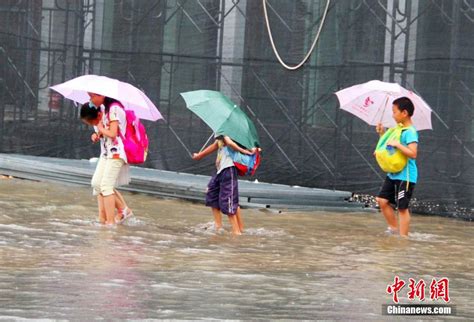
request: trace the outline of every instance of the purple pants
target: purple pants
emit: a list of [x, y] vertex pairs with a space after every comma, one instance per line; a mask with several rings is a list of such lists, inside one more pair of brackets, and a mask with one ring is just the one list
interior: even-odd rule
[[208, 184], [206, 196], [206, 206], [219, 209], [223, 213], [227, 215], [234, 215], [236, 212], [239, 205], [237, 172], [235, 167], [229, 167], [222, 170], [220, 173], [213, 176]]

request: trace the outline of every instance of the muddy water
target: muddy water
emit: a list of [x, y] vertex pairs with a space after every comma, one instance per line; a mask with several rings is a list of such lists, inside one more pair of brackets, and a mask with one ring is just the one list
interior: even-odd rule
[[[122, 226], [107, 228], [98, 224], [96, 217], [96, 204], [89, 188], [7, 179], [0, 181], [0, 318], [40, 318], [86, 320], [97, 318], [112, 319], [332, 319], [378, 320], [388, 318], [381, 315], [382, 304], [392, 304], [392, 296], [386, 293], [387, 285], [393, 283], [395, 274], [406, 281], [410, 278], [427, 281], [425, 304], [442, 303], [429, 300], [429, 284], [432, 278], [448, 277], [451, 304], [456, 306], [457, 315], [449, 318], [465, 319], [474, 317], [472, 306], [474, 281], [473, 224], [446, 218], [413, 216], [411, 238], [406, 240], [384, 234], [385, 224], [379, 213], [274, 213], [247, 209], [243, 211], [246, 227], [244, 235], [234, 239], [228, 232], [214, 233], [210, 211], [202, 205], [173, 200], [165, 200], [146, 195], [123, 193], [137, 216]], [[399, 295], [402, 303], [409, 303], [406, 287]]]

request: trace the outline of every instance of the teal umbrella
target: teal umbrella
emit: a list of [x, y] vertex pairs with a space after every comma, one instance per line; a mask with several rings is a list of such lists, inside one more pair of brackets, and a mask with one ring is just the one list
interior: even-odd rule
[[197, 115], [213, 130], [216, 135], [225, 135], [229, 137], [240, 144], [249, 149], [260, 145], [256, 129], [253, 123], [243, 111], [227, 97], [220, 92], [208, 90], [199, 90], [182, 93], [180, 94], [184, 99], [188, 108]]

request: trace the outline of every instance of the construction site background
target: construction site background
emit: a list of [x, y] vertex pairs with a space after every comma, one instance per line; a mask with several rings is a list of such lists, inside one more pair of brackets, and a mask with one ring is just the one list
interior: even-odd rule
[[[150, 153], [145, 167], [190, 173], [211, 174], [214, 162], [212, 158], [202, 162], [193, 162], [188, 152], [197, 152], [212, 133], [210, 129], [187, 109], [179, 93], [199, 89], [219, 90], [227, 95], [254, 120], [262, 142], [263, 160], [257, 175], [259, 181], [351, 191], [363, 195], [376, 195], [384, 178], [372, 155], [377, 139], [375, 129], [339, 108], [334, 91], [374, 79], [398, 83], [422, 96], [433, 109], [433, 131], [421, 131], [418, 160], [420, 179], [416, 189], [415, 212], [467, 217], [474, 207], [474, 112], [474, 2], [465, 0], [332, 0], [316, 48], [304, 66], [294, 71], [287, 70], [278, 62], [269, 40], [262, 1], [234, 0], [42, 0], [5, 0], [0, 2], [0, 152], [79, 159], [98, 156], [98, 147], [90, 144], [90, 130], [78, 120], [78, 108], [48, 87], [83, 74], [98, 74], [120, 79], [141, 88], [158, 107], [166, 121], [145, 122], [151, 140]], [[327, 0], [267, 0], [268, 16], [277, 49], [287, 63], [296, 65], [307, 53], [321, 23]]]

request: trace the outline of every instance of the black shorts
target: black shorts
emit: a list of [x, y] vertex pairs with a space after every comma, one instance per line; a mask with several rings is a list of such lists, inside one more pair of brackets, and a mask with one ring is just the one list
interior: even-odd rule
[[387, 176], [378, 195], [379, 198], [387, 199], [393, 206], [399, 209], [408, 209], [409, 203], [412, 196], [415, 185], [415, 183], [409, 182], [407, 191], [407, 182], [399, 180], [393, 180], [388, 177]]

